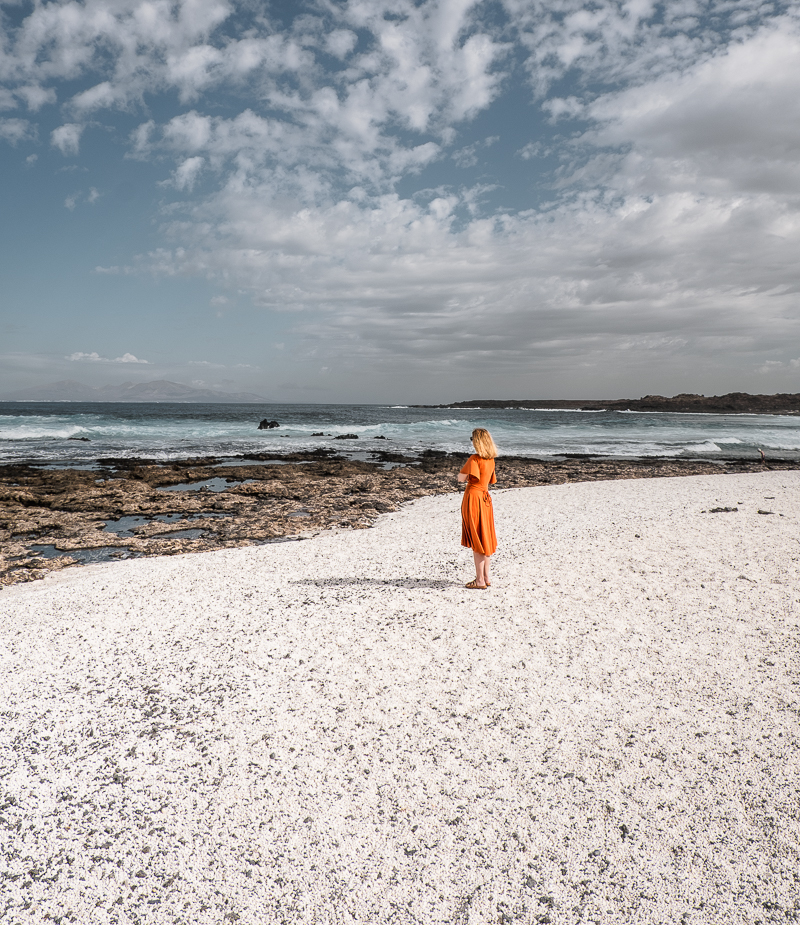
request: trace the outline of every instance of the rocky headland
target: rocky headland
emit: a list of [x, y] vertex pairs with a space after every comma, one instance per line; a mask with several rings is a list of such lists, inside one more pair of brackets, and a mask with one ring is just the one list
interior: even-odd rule
[[589, 400], [540, 400], [536, 399], [518, 400], [478, 399], [439, 405], [414, 407], [458, 408], [576, 410], [597, 411], [629, 411], [731, 414], [800, 414], [800, 393], [782, 393], [767, 395], [736, 392], [718, 396], [709, 396], [687, 393], [670, 397], [650, 395], [637, 399]]
[[[325, 449], [314, 452], [223, 461], [208, 457], [165, 463], [144, 459], [98, 459], [94, 468], [54, 468], [38, 465], [0, 465], [0, 586], [41, 578], [49, 572], [79, 563], [137, 556], [166, 555], [297, 539], [328, 529], [362, 529], [371, 526], [380, 514], [396, 510], [406, 500], [459, 491], [455, 476], [465, 456], [428, 451], [416, 458], [377, 450], [370, 461], [350, 460]], [[669, 458], [619, 460], [585, 457], [538, 459], [505, 456], [497, 461], [498, 489], [572, 482], [795, 469], [800, 463], [733, 460], [710, 462]]]

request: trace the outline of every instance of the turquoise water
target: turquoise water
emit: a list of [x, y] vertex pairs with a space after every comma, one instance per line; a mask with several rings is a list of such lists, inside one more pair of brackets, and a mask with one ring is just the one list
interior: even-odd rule
[[[142, 456], [161, 460], [210, 455], [222, 457], [258, 452], [292, 452], [326, 447], [355, 458], [368, 458], [376, 450], [416, 454], [428, 449], [452, 452], [470, 452], [469, 437], [474, 426], [489, 428], [502, 453], [541, 457], [581, 454], [626, 457], [758, 458], [759, 447], [772, 459], [800, 459], [800, 417], [773, 415], [722, 415], [661, 413], [407, 408], [387, 405], [209, 404], [0, 403], [0, 462], [29, 461], [56, 464], [89, 464], [97, 458]], [[258, 432], [257, 425], [264, 418], [280, 421], [280, 428]], [[334, 440], [335, 435], [358, 434], [359, 440]]]

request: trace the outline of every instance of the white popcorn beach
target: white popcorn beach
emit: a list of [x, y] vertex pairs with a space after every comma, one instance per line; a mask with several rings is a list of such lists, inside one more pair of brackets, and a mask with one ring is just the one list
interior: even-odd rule
[[498, 546], [491, 590], [469, 591], [473, 556], [460, 546], [459, 495], [424, 498], [384, 517], [370, 530], [321, 533], [303, 541], [75, 568], [0, 592], [2, 723], [0, 727], [0, 921], [15, 923], [266, 925], [274, 923], [475, 925], [488, 923], [750, 925], [800, 920], [800, 496], [800, 472], [782, 472], [570, 484], [494, 492]]

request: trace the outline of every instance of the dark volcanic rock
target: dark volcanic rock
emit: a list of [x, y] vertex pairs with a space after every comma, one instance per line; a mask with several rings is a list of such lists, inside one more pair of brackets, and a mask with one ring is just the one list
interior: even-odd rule
[[800, 393], [780, 393], [772, 395], [752, 395], [748, 393], [737, 392], [719, 396], [707, 396], [687, 393], [669, 397], [649, 395], [639, 399], [587, 400], [472, 400], [444, 405], [416, 407], [509, 409], [583, 410], [588, 411], [649, 411], [690, 413], [745, 414], [800, 414]]
[[339, 440], [350, 440], [359, 439], [359, 436], [355, 434], [341, 434], [343, 435], [338, 435], [333, 438]]
[[[213, 456], [163, 463], [146, 459], [99, 459], [97, 470], [56, 470], [27, 465], [0, 466], [0, 586], [33, 579], [74, 564], [79, 553], [93, 550], [128, 555], [161, 555], [242, 546], [317, 532], [329, 528], [368, 528], [381, 513], [395, 510], [403, 502], [424, 496], [459, 491], [456, 475], [467, 455], [430, 451], [419, 458], [373, 450], [374, 463], [345, 459], [326, 447], [311, 452], [247, 454], [247, 465], [219, 464]], [[562, 460], [503, 457], [497, 461], [498, 488], [507, 488], [611, 479], [624, 479], [799, 468], [793, 462], [764, 464], [749, 460], [729, 460], [722, 466], [700, 460], [575, 458]], [[222, 491], [160, 491], [166, 486], [220, 479], [228, 486]], [[39, 551], [54, 548], [55, 558], [43, 558]], [[129, 518], [125, 531], [118, 528], [121, 517]], [[284, 465], [269, 465], [269, 460], [280, 460]]]
[[281, 425], [276, 421], [268, 421], [267, 419], [263, 419], [258, 425], [258, 429], [261, 430], [272, 429], [277, 428]]
[[708, 396], [693, 394], [682, 394], [669, 398], [656, 395], [645, 396], [637, 401], [625, 402], [626, 410], [653, 411], [668, 411], [690, 413], [800, 413], [800, 394], [781, 393], [772, 395], [752, 395], [747, 393], [737, 392], [719, 396]]

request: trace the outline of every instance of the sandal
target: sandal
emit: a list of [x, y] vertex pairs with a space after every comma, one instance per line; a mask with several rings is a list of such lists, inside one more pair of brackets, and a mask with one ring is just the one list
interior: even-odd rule
[[484, 590], [489, 586], [485, 585], [479, 585], [475, 579], [465, 584], [465, 588], [470, 589], [475, 589]]

